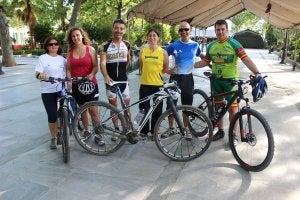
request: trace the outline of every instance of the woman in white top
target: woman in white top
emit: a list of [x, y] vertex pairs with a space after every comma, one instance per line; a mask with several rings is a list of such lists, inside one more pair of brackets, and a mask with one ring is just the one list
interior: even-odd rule
[[[44, 47], [45, 53], [39, 57], [38, 62], [35, 68], [36, 74], [36, 78], [40, 80], [45, 79], [49, 77], [61, 78], [65, 78], [66, 74], [66, 60], [62, 55], [61, 57], [62, 50], [58, 39], [54, 37], [48, 37], [44, 43]], [[51, 136], [51, 142], [50, 149], [57, 149], [56, 145], [57, 125], [57, 100], [59, 97], [61, 89], [61, 83], [55, 83], [45, 82], [41, 81], [41, 95], [43, 103], [47, 113], [48, 119], [48, 124]]]

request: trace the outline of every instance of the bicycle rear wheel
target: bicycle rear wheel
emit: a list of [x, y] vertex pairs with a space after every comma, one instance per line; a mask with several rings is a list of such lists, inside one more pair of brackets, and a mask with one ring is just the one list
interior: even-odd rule
[[[72, 126], [74, 135], [77, 141], [84, 149], [93, 154], [100, 155], [106, 155], [115, 151], [121, 147], [125, 143], [126, 139], [125, 135], [126, 133], [126, 125], [124, 117], [117, 108], [105, 102], [99, 101], [93, 101], [85, 104], [78, 109], [75, 115]], [[81, 130], [81, 127], [77, 125], [81, 119], [86, 130]], [[87, 120], [85, 123], [82, 117], [87, 111]], [[113, 123], [113, 117], [115, 124]], [[89, 135], [85, 135], [86, 132]], [[95, 112], [90, 112], [93, 110]]]
[[202, 111], [208, 116], [209, 116], [209, 107], [210, 103], [208, 95], [202, 90], [200, 89], [194, 89], [193, 92], [193, 102], [192, 106], [193, 106], [200, 109]]
[[[230, 123], [229, 130], [229, 144], [233, 155], [242, 168], [248, 171], [252, 171], [256, 172], [264, 170], [271, 162], [274, 154], [274, 141], [272, 132], [270, 127], [268, 123], [264, 117], [258, 112], [252, 109], [248, 108], [244, 108], [235, 115], [234, 115]], [[242, 124], [243, 135], [245, 133], [245, 140], [241, 139], [240, 131], [238, 132], [237, 137], [238, 141], [236, 146], [234, 143], [233, 131], [235, 124]], [[237, 130], [240, 130], [239, 126], [237, 126]]]
[[[181, 132], [178, 126], [178, 122], [174, 119], [174, 127], [171, 135], [169, 132], [166, 138], [165, 133], [169, 131], [169, 117], [173, 115], [172, 109], [165, 111], [157, 121], [154, 130], [154, 139], [157, 146], [160, 151], [166, 156], [173, 160], [178, 161], [187, 161], [192, 160], [198, 157], [204, 153], [208, 148], [211, 142], [212, 138], [213, 130], [212, 125], [208, 117], [199, 109], [192, 106], [187, 105], [177, 106], [176, 109], [183, 124], [183, 114], [187, 115], [189, 120], [189, 126], [185, 127], [184, 133]], [[194, 135], [191, 129], [199, 131], [207, 130], [203, 136]]]
[[61, 109], [60, 114], [59, 120], [60, 120], [59, 124], [60, 124], [59, 128], [60, 130], [60, 134], [58, 140], [60, 140], [62, 146], [62, 150], [63, 158], [64, 163], [68, 163], [70, 159], [70, 153], [69, 140], [70, 130], [69, 123], [68, 112], [66, 108], [62, 108], [64, 109]]

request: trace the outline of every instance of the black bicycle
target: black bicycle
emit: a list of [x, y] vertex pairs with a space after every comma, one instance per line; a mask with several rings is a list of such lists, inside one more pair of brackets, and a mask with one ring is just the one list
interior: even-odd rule
[[[62, 148], [63, 158], [64, 163], [68, 163], [70, 159], [70, 153], [69, 136], [72, 135], [72, 124], [74, 117], [76, 109], [78, 109], [77, 105], [74, 101], [73, 97], [71, 93], [67, 91], [66, 84], [66, 82], [70, 81], [75, 82], [79, 82], [87, 79], [84, 77], [77, 77], [69, 79], [65, 78], [62, 78], [48, 77], [49, 78], [41, 81], [51, 82], [52, 83], [57, 82], [61, 83], [62, 89], [60, 93], [60, 97], [57, 100], [57, 109], [58, 107], [57, 113], [58, 111], [57, 118], [57, 127], [58, 131], [57, 136], [57, 144], [61, 144]], [[80, 118], [77, 123], [78, 129], [83, 130], [83, 126], [82, 123], [81, 118]]]
[[[256, 77], [250, 76], [250, 80], [234, 80], [230, 81], [230, 84], [237, 85], [237, 90], [223, 93], [207, 95], [205, 92], [200, 89], [194, 89], [194, 98], [200, 103], [196, 106], [209, 116], [214, 128], [215, 128], [220, 119], [226, 114], [232, 104], [236, 101], [238, 102], [238, 111], [231, 119], [229, 127], [229, 145], [234, 156], [237, 161], [245, 170], [258, 172], [263, 170], [271, 163], [274, 153], [274, 141], [271, 129], [267, 121], [261, 113], [251, 108], [249, 104], [249, 99], [244, 96], [248, 91], [246, 84], [252, 84]], [[215, 107], [215, 99], [220, 97], [224, 99], [223, 104], [219, 107]], [[210, 81], [215, 77], [208, 71], [203, 74], [208, 77]], [[230, 94], [234, 96], [227, 102], [224, 97]], [[238, 132], [234, 137], [234, 130], [238, 128]], [[241, 108], [241, 101], [243, 100], [245, 104]], [[200, 135], [202, 135], [200, 131], [195, 130]]]
[[[101, 155], [106, 155], [117, 150], [127, 141], [133, 144], [145, 139], [140, 136], [140, 132], [158, 105], [166, 98], [170, 105], [170, 108], [161, 114], [155, 125], [153, 138], [159, 150], [166, 156], [175, 161], [188, 161], [196, 158], [203, 154], [208, 148], [212, 139], [212, 125], [209, 119], [200, 109], [187, 105], [175, 106], [173, 99], [178, 97], [178, 88], [176, 82], [163, 85], [159, 92], [144, 98], [128, 106], [125, 103], [118, 84], [106, 85], [109, 90], [116, 92], [121, 102], [122, 110], [120, 110], [106, 102], [100, 101], [96, 101], [90, 102], [80, 107], [75, 116], [73, 124], [74, 135], [79, 144], [90, 153]], [[141, 121], [134, 125], [130, 115], [127, 111], [133, 106], [149, 100], [154, 100], [148, 111], [144, 115]], [[81, 115], [91, 109], [96, 109], [99, 116], [89, 116], [90, 135], [87, 138], [82, 131], [80, 131], [76, 125]], [[162, 137], [169, 129], [169, 118], [174, 116], [174, 123], [173, 134], [166, 137]], [[194, 129], [204, 131], [201, 137], [192, 134]], [[188, 123], [184, 123], [184, 118], [188, 119]], [[101, 137], [101, 146], [98, 142]]]

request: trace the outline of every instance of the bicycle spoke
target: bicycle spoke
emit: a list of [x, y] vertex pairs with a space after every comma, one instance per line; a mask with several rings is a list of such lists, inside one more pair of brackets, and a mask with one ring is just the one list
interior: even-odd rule
[[[198, 157], [205, 152], [209, 145], [212, 137], [212, 126], [208, 118], [199, 110], [193, 107], [189, 106], [178, 106], [177, 109], [180, 118], [183, 122], [183, 114], [188, 117], [188, 126], [184, 128], [183, 132], [181, 132], [179, 127], [174, 119], [174, 127], [170, 133], [169, 130], [169, 117], [172, 115], [171, 110], [166, 111], [159, 119], [155, 127], [155, 138], [156, 144], [159, 149], [163, 154], [172, 159], [178, 161], [186, 161], [191, 160]], [[197, 135], [195, 130], [199, 130], [202, 129], [202, 131], [207, 131], [201, 136]], [[165, 134], [168, 133], [168, 135]]]

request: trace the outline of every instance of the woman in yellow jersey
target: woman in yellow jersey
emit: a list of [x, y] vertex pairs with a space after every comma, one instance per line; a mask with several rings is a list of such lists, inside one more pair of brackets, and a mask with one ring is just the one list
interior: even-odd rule
[[[173, 72], [168, 69], [169, 61], [168, 55], [166, 51], [160, 47], [159, 42], [159, 35], [158, 31], [154, 29], [150, 29], [147, 34], [147, 42], [148, 46], [142, 49], [140, 53], [139, 60], [140, 67], [142, 73], [140, 81], [139, 98], [141, 99], [152, 94], [159, 91], [159, 88], [163, 85], [163, 81], [162, 74], [167, 73], [169, 74]], [[150, 133], [153, 134], [154, 126], [158, 118], [162, 113], [163, 103], [160, 103], [152, 115]], [[150, 107], [150, 102], [146, 101], [139, 105], [140, 112], [142, 111], [146, 113]], [[149, 122], [144, 126], [141, 132], [142, 136], [146, 136], [149, 131]]]

